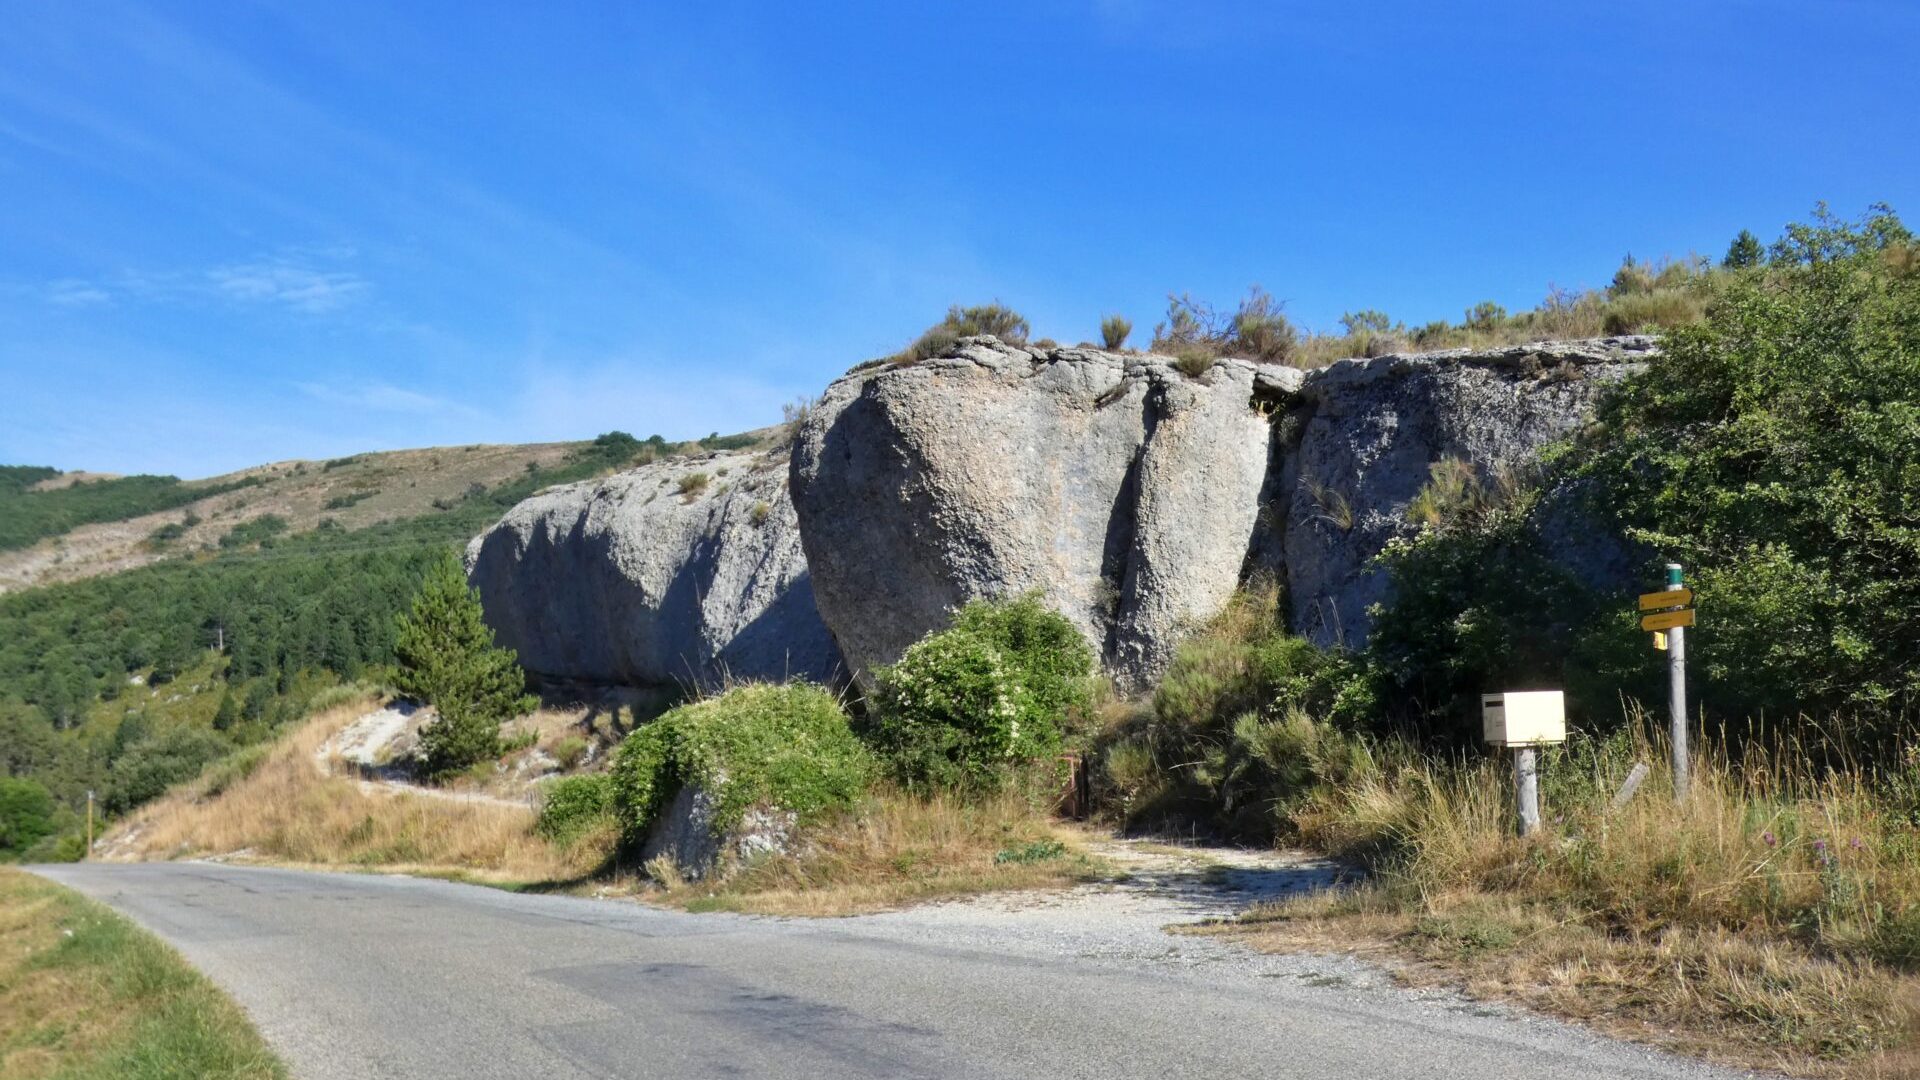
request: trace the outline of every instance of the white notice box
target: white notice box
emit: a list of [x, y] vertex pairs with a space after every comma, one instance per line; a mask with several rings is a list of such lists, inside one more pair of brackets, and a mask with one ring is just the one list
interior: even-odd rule
[[1533, 745], [1564, 742], [1566, 737], [1564, 699], [1562, 690], [1493, 693], [1483, 695], [1483, 723], [1485, 741], [1496, 746]]

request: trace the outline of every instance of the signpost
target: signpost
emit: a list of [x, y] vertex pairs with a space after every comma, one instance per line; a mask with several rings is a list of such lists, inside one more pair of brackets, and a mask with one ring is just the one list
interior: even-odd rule
[[1692, 590], [1682, 587], [1682, 567], [1675, 562], [1666, 565], [1667, 589], [1661, 592], [1644, 594], [1639, 597], [1639, 610], [1652, 613], [1641, 618], [1642, 629], [1654, 633], [1655, 647], [1668, 652], [1670, 703], [1670, 737], [1675, 801], [1685, 802], [1690, 784], [1690, 766], [1685, 681], [1685, 628], [1695, 625]]

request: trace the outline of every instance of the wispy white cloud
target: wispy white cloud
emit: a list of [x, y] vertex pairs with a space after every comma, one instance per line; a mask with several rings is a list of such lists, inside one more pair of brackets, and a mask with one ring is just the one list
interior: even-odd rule
[[47, 302], [62, 307], [87, 307], [110, 303], [113, 298], [110, 293], [95, 283], [79, 279], [62, 279], [47, 283], [42, 293]]
[[482, 415], [479, 410], [455, 401], [384, 383], [376, 382], [343, 386], [311, 382], [301, 382], [294, 385], [300, 392], [318, 401], [357, 409], [403, 414], [478, 417]]
[[121, 298], [162, 303], [203, 302], [210, 299], [253, 305], [276, 305], [305, 314], [325, 314], [338, 311], [371, 295], [374, 284], [363, 276], [338, 265], [358, 254], [350, 245], [291, 246], [269, 254], [196, 271], [130, 269], [98, 278], [60, 278], [38, 286], [4, 286], [16, 295], [36, 295], [46, 303], [67, 309], [104, 305]]
[[206, 278], [218, 293], [239, 301], [277, 303], [305, 313], [321, 314], [337, 310], [364, 296], [371, 290], [371, 284], [356, 274], [344, 271], [319, 269], [290, 258], [283, 257], [217, 267], [206, 272]]

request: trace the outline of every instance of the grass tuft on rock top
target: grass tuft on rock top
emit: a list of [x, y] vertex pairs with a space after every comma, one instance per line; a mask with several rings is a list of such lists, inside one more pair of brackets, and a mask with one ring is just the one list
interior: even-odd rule
[[907, 348], [889, 359], [895, 365], [910, 365], [940, 355], [964, 337], [979, 335], [993, 335], [1009, 345], [1020, 346], [1027, 342], [1031, 326], [1022, 315], [997, 302], [967, 307], [952, 306], [943, 320], [926, 330]]
[[1060, 748], [1062, 727], [1069, 713], [1088, 709], [1094, 654], [1073, 624], [1031, 595], [1012, 600], [974, 601], [956, 613], [948, 629], [932, 633], [907, 649], [898, 663], [875, 673], [877, 684], [866, 734], [903, 784], [920, 789], [994, 788], [1005, 782], [1014, 766], [1053, 755]]
[[832, 693], [812, 684], [742, 685], [715, 697], [675, 708], [626, 737], [611, 767], [613, 802], [623, 833], [632, 841], [643, 839], [655, 819], [682, 787], [691, 785], [716, 801], [711, 825], [718, 834], [738, 824], [748, 810], [765, 804], [795, 813], [803, 824], [830, 810], [850, 806], [864, 791], [876, 772], [871, 755], [850, 730], [846, 714]]
[[239, 1008], [167, 946], [123, 917], [64, 888], [14, 870], [0, 869], [0, 1076], [16, 1078], [58, 1077], [64, 1080], [280, 1080], [288, 1075]]

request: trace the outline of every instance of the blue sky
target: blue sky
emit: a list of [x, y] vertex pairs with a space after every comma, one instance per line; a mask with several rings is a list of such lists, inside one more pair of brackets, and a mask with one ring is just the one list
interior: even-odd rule
[[1160, 3], [1155, 0], [942, 4], [199, 3], [13, 5], [0, 41], [0, 461], [201, 476], [269, 460], [421, 445], [584, 438], [612, 428], [678, 438], [758, 426], [858, 361], [897, 349], [954, 302], [1007, 301], [1062, 341], [1091, 337], [1103, 312], [1127, 313], [1143, 338], [1173, 290], [1229, 302], [1260, 282], [1307, 327], [1331, 328], [1343, 311], [1374, 306], [1411, 322], [1453, 316], [1480, 299], [1530, 307], [1550, 285], [1603, 285], [1623, 255], [1718, 254], [1742, 226], [1769, 238], [1823, 199], [1850, 216], [1876, 200], [1920, 216], [1920, 4], [1909, 2]]

